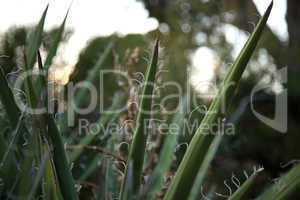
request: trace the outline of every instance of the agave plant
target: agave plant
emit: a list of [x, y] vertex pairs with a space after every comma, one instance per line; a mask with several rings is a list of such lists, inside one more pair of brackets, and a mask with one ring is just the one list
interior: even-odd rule
[[[1, 198], [40, 199], [79, 199], [79, 193], [74, 182], [87, 180], [85, 179], [95, 172], [99, 162], [106, 173], [101, 173], [107, 181], [98, 191], [96, 197], [98, 199], [107, 199], [105, 193], [114, 191], [120, 199], [154, 199], [159, 198], [157, 194], [162, 192], [164, 185], [164, 176], [170, 169], [173, 159], [174, 149], [177, 143], [177, 134], [166, 134], [154, 168], [147, 179], [143, 181], [143, 171], [145, 164], [147, 138], [144, 121], [151, 118], [151, 114], [142, 111], [151, 110], [152, 99], [145, 97], [153, 95], [155, 78], [158, 66], [159, 48], [159, 39], [155, 44], [151, 60], [146, 73], [136, 121], [136, 125], [128, 155], [126, 159], [114, 154], [113, 149], [109, 150], [113, 139], [101, 146], [91, 148], [112, 157], [125, 165], [120, 188], [114, 185], [119, 183], [112, 174], [112, 162], [98, 156], [92, 159], [84, 173], [75, 181], [72, 173], [71, 163], [76, 162], [84, 153], [84, 149], [94, 142], [97, 137], [103, 133], [95, 131], [80, 139], [76, 149], [70, 152], [66, 148], [67, 140], [58, 127], [63, 121], [58, 122], [52, 113], [39, 114], [34, 112], [29, 114], [18, 107], [14, 91], [3, 70], [0, 70], [1, 104], [5, 112], [5, 124], [8, 128], [1, 130], [0, 139], [0, 173], [2, 185], [1, 190]], [[182, 199], [198, 199], [199, 191], [207, 174], [210, 164], [214, 157], [222, 139], [222, 134], [213, 135], [207, 134], [200, 126], [213, 124], [221, 114], [221, 102], [226, 98], [226, 103], [230, 104], [230, 99], [236, 90], [237, 86], [261, 36], [271, 11], [273, 3], [271, 3], [233, 64], [228, 70], [223, 82], [220, 86], [219, 93], [212, 102], [208, 112], [213, 114], [206, 115], [202, 120], [199, 128], [195, 133], [175, 174], [166, 190], [162, 195], [165, 200]], [[27, 99], [21, 99], [32, 108], [47, 107], [47, 99], [48, 71], [57, 52], [65, 27], [67, 15], [63, 21], [45, 60], [44, 64], [39, 54], [44, 24], [47, 13], [47, 6], [37, 26], [28, 39], [24, 55], [25, 61], [24, 72], [32, 70], [37, 61], [40, 71], [45, 71], [47, 75], [27, 78], [23, 88]], [[300, 165], [297, 165], [281, 177], [278, 182], [268, 187], [257, 199], [261, 200], [278, 199], [286, 199], [300, 187]], [[243, 199], [246, 192], [251, 188], [259, 174], [260, 170], [256, 170], [228, 199], [234, 200]], [[87, 77], [87, 81], [93, 82], [95, 73], [101, 69], [103, 62], [113, 46], [113, 41], [107, 48]], [[172, 122], [181, 126], [185, 116], [186, 97], [180, 102], [179, 111], [174, 116]], [[103, 125], [118, 118], [118, 114], [102, 114], [97, 123]], [[123, 100], [117, 95], [111, 107], [112, 110], [117, 109]], [[87, 91], [81, 90], [74, 100], [79, 104], [84, 98]]]

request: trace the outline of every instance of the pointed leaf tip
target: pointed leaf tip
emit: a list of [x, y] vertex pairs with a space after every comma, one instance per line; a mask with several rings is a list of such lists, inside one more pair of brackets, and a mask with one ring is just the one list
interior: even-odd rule
[[267, 9], [266, 13], [268, 13], [272, 10], [273, 6], [273, 0], [271, 0], [271, 1]]
[[49, 7], [49, 2], [46, 6], [45, 11], [44, 9], [45, 14], [47, 12]]
[[39, 49], [37, 51], [37, 56], [38, 66], [41, 71], [43, 68], [42, 60], [41, 55]]
[[157, 37], [155, 44], [155, 50], [158, 50], [160, 39], [159, 41], [159, 37]]

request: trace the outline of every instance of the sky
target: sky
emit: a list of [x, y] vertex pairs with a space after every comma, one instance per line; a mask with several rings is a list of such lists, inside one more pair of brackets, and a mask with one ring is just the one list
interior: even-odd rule
[[[64, 57], [68, 64], [75, 64], [80, 50], [85, 46], [87, 41], [93, 37], [99, 35], [105, 36], [117, 32], [121, 34], [136, 33], [145, 33], [158, 27], [158, 21], [154, 18], [150, 18], [148, 12], [142, 3], [135, 0], [89, 0], [88, 1], [79, 0], [0, 0], [1, 4], [0, 9], [0, 33], [3, 32], [13, 25], [27, 25], [36, 23], [47, 4], [50, 4], [45, 26], [46, 30], [60, 24], [70, 6], [71, 8], [68, 19], [67, 26], [74, 29], [75, 31], [69, 42], [64, 50]], [[285, 20], [286, 4], [286, 0], [275, 0], [273, 10], [268, 23], [274, 32], [283, 40], [287, 40], [287, 26]], [[262, 14], [271, 0], [254, 0], [260, 13]], [[232, 29], [228, 28], [229, 33], [227, 35], [231, 34], [230, 38], [237, 38], [238, 36], [234, 35]]]
[[[88, 41], [95, 36], [106, 36], [114, 33], [118, 33], [124, 35], [130, 33], [146, 33], [159, 27], [158, 21], [154, 18], [150, 18], [148, 12], [142, 3], [135, 0], [90, 0], [86, 1], [80, 0], [0, 0], [1, 4], [0, 9], [0, 34], [4, 32], [10, 27], [14, 25], [31, 25], [37, 23], [41, 15], [47, 4], [50, 4], [44, 29], [48, 30], [59, 25], [62, 21], [68, 9], [71, 8], [67, 20], [67, 27], [75, 31], [68, 42], [60, 52], [64, 60], [69, 66], [73, 66], [76, 62], [81, 49], [85, 47]], [[206, 47], [201, 47], [191, 56], [192, 60], [192, 64], [195, 70], [194, 74], [197, 78], [196, 82], [207, 81], [213, 77], [213, 72], [215, 68], [217, 55], [210, 49]], [[283, 41], [288, 40], [287, 25], [285, 20], [286, 8], [286, 0], [274, 0], [274, 5], [268, 24], [277, 36]], [[247, 38], [246, 34], [230, 24], [224, 24], [222, 28], [228, 41], [234, 45], [233, 56], [237, 55]], [[270, 2], [270, 0], [253, 0], [261, 15], [265, 10]]]
[[48, 30], [55, 26], [59, 25], [62, 21], [69, 7], [71, 6], [67, 21], [67, 27], [71, 28], [75, 31], [64, 50], [64, 58], [68, 64], [75, 64], [80, 51], [86, 44], [89, 39], [96, 36], [105, 36], [116, 32], [121, 34], [136, 33], [146, 33], [157, 28], [158, 26], [158, 21], [153, 18], [149, 18], [148, 12], [142, 3], [135, 0], [89, 0], [88, 1], [79, 0], [0, 0], [0, 33], [5, 31], [13, 25], [28, 25], [36, 23], [41, 15], [47, 4], [49, 3], [49, 8], [44, 29]]

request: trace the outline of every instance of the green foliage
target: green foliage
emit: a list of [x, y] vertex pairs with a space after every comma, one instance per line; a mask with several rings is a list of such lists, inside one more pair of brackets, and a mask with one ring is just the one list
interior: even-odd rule
[[42, 37], [44, 24], [48, 9], [48, 5], [47, 7], [44, 11], [42, 16], [35, 30], [29, 35], [27, 48], [26, 49], [26, 57], [27, 61], [26, 63], [27, 69], [32, 69], [36, 60], [36, 53], [40, 46], [42, 42]]
[[[181, 199], [197, 199], [201, 188], [208, 174], [209, 168], [217, 152], [222, 140], [222, 135], [210, 135], [203, 131], [202, 125], [211, 125], [221, 116], [221, 104], [224, 99], [229, 104], [250, 58], [261, 36], [272, 8], [271, 4], [251, 35], [234, 63], [228, 71], [220, 88], [220, 92], [211, 104], [208, 115], [204, 117], [199, 128], [194, 135], [179, 166], [174, 165], [176, 157], [174, 152], [178, 143], [178, 137], [183, 129], [183, 123], [188, 115], [187, 110], [188, 100], [186, 96], [179, 104], [179, 111], [173, 116], [171, 121], [180, 127], [176, 133], [168, 130], [166, 135], [162, 136], [160, 144], [153, 154], [147, 148], [147, 141], [153, 139], [145, 133], [146, 127], [145, 121], [151, 119], [152, 97], [156, 89], [154, 84], [158, 72], [159, 43], [158, 39], [154, 47], [152, 57], [146, 72], [142, 93], [135, 123], [133, 138], [129, 146], [129, 154], [123, 145], [118, 149], [114, 146], [121, 142], [126, 145], [128, 140], [122, 139], [121, 130], [116, 130], [108, 135], [102, 130], [89, 130], [86, 136], [71, 139], [61, 133], [53, 113], [38, 114], [21, 111], [17, 105], [15, 95], [6, 76], [7, 72], [0, 68], [1, 105], [9, 121], [2, 123], [8, 127], [2, 129], [0, 135], [0, 173], [4, 186], [1, 190], [1, 198], [21, 197], [23, 199], [78, 199], [85, 195], [86, 189], [76, 190], [75, 183], [88, 185], [94, 188], [92, 196], [96, 199], [111, 199], [119, 197], [121, 199], [159, 199], [162, 195], [166, 200]], [[47, 105], [48, 94], [40, 91], [45, 91], [48, 83], [48, 71], [52, 65], [52, 61], [63, 38], [67, 15], [58, 29], [49, 48], [44, 65], [38, 51], [42, 43], [43, 28], [48, 8], [47, 6], [37, 26], [28, 38], [25, 53], [25, 71], [32, 70], [37, 59], [39, 70], [46, 70], [46, 76], [35, 79], [31, 77], [26, 79], [25, 91], [26, 99], [20, 101], [27, 102], [33, 108]], [[114, 47], [121, 47], [121, 56], [125, 56], [128, 43], [144, 47], [146, 42], [139, 36], [129, 36], [125, 39], [119, 40], [114, 37], [109, 41], [97, 40], [100, 45], [101, 53], [95, 51], [99, 46], [92, 46], [90, 50], [99, 58], [86, 69], [79, 62], [71, 79], [74, 83], [84, 80], [93, 83], [97, 79], [96, 73], [103, 69], [107, 63], [112, 62]], [[300, 188], [300, 166], [296, 165], [275, 183], [266, 189], [257, 199], [261, 200], [274, 199], [286, 199]], [[228, 198], [232, 200], [243, 199], [260, 174], [254, 173]], [[111, 121], [122, 123], [123, 112], [102, 113], [95, 125], [106, 127]], [[109, 111], [119, 110], [127, 99], [125, 95], [115, 94]], [[80, 105], [86, 98], [86, 91], [82, 90], [75, 97], [76, 103]], [[177, 171], [170, 184], [166, 184], [166, 175], [173, 171]], [[153, 162], [151, 167], [145, 166], [147, 162]], [[144, 173], [149, 167], [148, 178]], [[74, 144], [77, 148], [72, 149], [70, 144]], [[100, 184], [93, 186], [93, 180]], [[97, 156], [87, 150], [95, 151]], [[160, 112], [159, 117], [166, 117]], [[150, 154], [155, 155], [153, 161]], [[84, 168], [78, 171], [78, 166]], [[209, 191], [215, 191], [214, 186]], [[138, 61], [138, 66], [143, 62]], [[14, 174], [16, 179], [11, 179]]]
[[[139, 112], [137, 117], [135, 130], [132, 143], [130, 147], [130, 151], [127, 163], [124, 180], [121, 188], [120, 199], [127, 198], [123, 195], [128, 194], [129, 187], [132, 188], [132, 192], [136, 194], [139, 191], [141, 175], [143, 167], [145, 150], [146, 146], [147, 138], [147, 134], [143, 131], [145, 131], [145, 121], [150, 118], [150, 115], [152, 99], [147, 97], [152, 96], [154, 87], [155, 77], [157, 68], [158, 56], [159, 40], [157, 40], [154, 47], [152, 59], [147, 71], [143, 89], [142, 97], [140, 101]], [[126, 185], [126, 181], [132, 178], [132, 186]], [[132, 170], [132, 174], [128, 172]], [[132, 169], [129, 168], [131, 165]]]
[[4, 73], [1, 67], [0, 69], [0, 86], [2, 89], [3, 90], [0, 95], [1, 101], [8, 117], [11, 123], [11, 126], [15, 128], [18, 123], [19, 119], [21, 113], [14, 100], [14, 97], [12, 92], [7, 81]]
[[287, 199], [294, 193], [298, 191], [299, 191], [300, 185], [300, 179], [299, 181], [300, 173], [300, 166], [299, 164], [295, 166], [291, 169], [291, 170], [277, 180], [277, 182], [271, 186], [259, 197], [256, 199], [261, 200], [275, 199], [282, 200]]
[[[148, 185], [145, 186], [146, 190], [142, 192], [141, 196], [145, 196], [146, 199], [153, 199], [156, 193], [160, 191], [163, 185], [163, 177], [166, 172], [170, 169], [173, 159], [173, 156], [174, 150], [177, 144], [177, 136], [181, 133], [177, 132], [173, 132], [169, 131], [164, 139], [164, 143], [161, 151], [159, 159], [151, 175]], [[179, 107], [179, 111], [174, 117], [172, 121], [172, 123], [178, 124], [181, 128], [183, 126], [183, 122], [184, 122], [187, 104], [187, 97], [183, 97], [185, 98], [180, 102]], [[179, 132], [182, 129], [178, 129]]]
[[181, 198], [185, 198], [189, 193], [192, 185], [199, 169], [204, 159], [206, 154], [208, 154], [207, 150], [213, 139], [214, 138], [212, 134], [205, 132], [206, 130], [200, 125], [211, 127], [215, 122], [220, 115], [221, 111], [222, 102], [226, 101], [226, 109], [228, 105], [227, 97], [232, 97], [233, 94], [250, 58], [265, 26], [268, 18], [270, 14], [273, 4], [271, 4], [251, 35], [235, 62], [229, 70], [226, 75], [222, 84], [222, 86], [218, 95], [212, 102], [208, 111], [209, 114], [204, 117], [189, 146], [180, 165], [169, 189], [165, 197], [166, 200], [170, 199]]
[[[30, 147], [22, 148], [23, 144], [18, 148], [23, 158], [20, 158], [21, 168], [17, 174], [19, 178], [17, 182], [17, 195], [31, 199], [37, 191], [50, 192], [47, 188], [48, 183], [53, 181], [55, 178], [54, 174], [56, 174], [59, 182], [61, 193], [65, 199], [77, 199], [73, 178], [69, 169], [64, 145], [53, 118], [54, 117], [49, 114], [38, 116], [42, 119], [37, 119], [38, 115], [29, 116], [33, 119], [32, 127], [29, 127], [30, 124], [24, 124], [21, 115], [14, 98], [8, 82], [5, 77], [1, 70], [1, 85], [6, 92], [1, 93], [1, 99], [8, 114], [10, 116], [13, 127], [17, 127], [15, 133], [16, 135], [20, 132], [27, 133], [29, 129], [33, 132], [26, 135]], [[25, 59], [26, 72], [33, 68], [36, 60], [38, 50], [41, 44], [42, 39], [43, 27], [48, 8], [47, 6], [38, 25], [28, 38], [28, 45], [25, 56], [26, 60]], [[31, 108], [37, 108], [38, 104], [38, 99], [36, 95], [36, 89], [33, 83], [34, 79], [30, 78], [26, 79], [25, 92], [27, 101]], [[48, 61], [50, 64], [54, 56], [53, 53], [58, 47], [58, 40], [56, 46], [55, 44], [48, 55]], [[32, 170], [36, 167], [39, 169], [36, 174], [33, 182], [31, 182]], [[50, 150], [47, 145], [49, 137], [53, 146], [53, 156], [50, 152]], [[44, 193], [45, 197], [49, 197], [49, 195], [53, 198], [59, 194], [48, 194]], [[19, 138], [13, 134], [12, 141], [13, 142]], [[53, 159], [55, 167], [52, 167], [52, 163], [47, 161]], [[42, 181], [42, 176], [45, 180], [46, 184], [40, 184]], [[55, 188], [52, 183], [52, 192], [56, 192]], [[10, 145], [6, 151], [10, 151]], [[45, 171], [48, 170], [47, 174], [44, 176]], [[41, 64], [40, 57], [39, 59], [39, 66]], [[30, 187], [33, 183], [33, 188]], [[45, 154], [41, 155], [43, 151]]]
[[48, 116], [48, 132], [49, 136], [51, 139], [54, 147], [53, 152], [53, 158], [60, 187], [64, 199], [71, 199], [73, 200], [78, 199], [75, 189], [75, 185], [74, 182], [69, 166], [67, 159], [66, 150], [65, 152], [64, 144], [58, 129], [52, 116]]
[[258, 171], [254, 171], [254, 172], [240, 187], [231, 195], [229, 199], [232, 200], [238, 200], [243, 199], [243, 196], [249, 191], [250, 187], [254, 184], [255, 180], [257, 177], [260, 171], [264, 170], [262, 169], [258, 169]]

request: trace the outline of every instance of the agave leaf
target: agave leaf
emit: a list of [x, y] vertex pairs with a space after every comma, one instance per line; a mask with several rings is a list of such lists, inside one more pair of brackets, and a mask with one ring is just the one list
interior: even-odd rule
[[156, 71], [157, 69], [158, 55], [159, 41], [157, 40], [154, 48], [153, 53], [152, 59], [150, 65], [147, 70], [143, 91], [141, 100], [140, 101], [139, 112], [137, 117], [135, 131], [133, 136], [133, 140], [131, 145], [126, 167], [125, 176], [122, 183], [120, 195], [120, 199], [125, 199], [125, 193], [128, 194], [126, 183], [129, 179], [128, 174], [128, 164], [131, 163], [132, 169], [132, 190], [136, 195], [139, 189], [144, 159], [146, 144], [147, 136], [144, 132], [145, 128], [145, 120], [148, 120], [150, 117], [149, 111], [151, 110], [151, 103], [152, 99], [147, 97], [152, 96], [153, 90], [153, 84], [155, 80]]
[[[117, 173], [117, 168], [115, 164], [115, 161], [111, 159], [105, 159], [107, 160], [106, 164], [107, 162], [106, 185], [106, 193], [108, 193], [108, 197], [111, 196], [114, 198], [115, 198], [119, 197], [117, 195], [120, 190], [119, 177]], [[112, 153], [114, 150], [114, 148], [118, 138], [118, 134], [114, 134], [110, 140], [108, 142], [107, 147]]]
[[[13, 92], [12, 91], [7, 80], [1, 67], [0, 68], [0, 88], [2, 88], [2, 90], [0, 94], [0, 99], [3, 105], [3, 107], [9, 120], [11, 129], [15, 129], [19, 124], [21, 120], [22, 122], [22, 124], [20, 124], [20, 129], [19, 127], [20, 132], [27, 132], [27, 130], [21, 119], [23, 116], [17, 104], [16, 103]], [[19, 144], [19, 136], [22, 135], [18, 133], [16, 139], [15, 137], [14, 142], [16, 142], [16, 144]]]
[[[40, 128], [39, 130], [38, 125], [32, 127], [32, 132], [28, 133], [25, 137], [30, 142], [26, 144], [28, 145], [22, 146], [22, 152], [24, 155], [24, 160], [21, 161], [20, 180], [18, 184], [18, 194], [22, 197], [27, 197], [30, 195], [32, 180], [32, 172], [36, 173], [36, 170], [41, 162], [42, 156], [41, 147], [42, 149], [42, 141], [40, 133]], [[41, 185], [42, 189], [43, 185]]]
[[[42, 165], [44, 167], [43, 172], [43, 182], [44, 180], [43, 189], [43, 194], [46, 199], [60, 199], [61, 194], [58, 187], [58, 183], [55, 172], [55, 169], [49, 144], [48, 143], [48, 138], [45, 133], [47, 132], [46, 125], [47, 124], [42, 121], [47, 119], [47, 114], [45, 114], [41, 116], [40, 129], [42, 130], [42, 134], [41, 137], [43, 137], [43, 144], [41, 144], [41, 155], [45, 155], [50, 159], [47, 159], [44, 164], [42, 159], [41, 163], [41, 167]], [[41, 89], [45, 89], [45, 90], [42, 94], [41, 98], [42, 102], [41, 102], [46, 108], [48, 107], [48, 103], [47, 82], [47, 75], [45, 76], [39, 76], [39, 81], [40, 85], [39, 92]], [[42, 62], [41, 56], [39, 51], [37, 51], [37, 58], [39, 70], [41, 71], [45, 68]]]
[[[40, 133], [35, 130], [38, 130], [34, 125], [31, 133], [27, 131], [28, 134], [23, 137], [26, 137], [26, 141], [24, 145], [22, 147], [22, 152], [24, 156], [24, 159], [20, 161], [21, 165], [19, 175], [18, 189], [17, 191], [19, 196], [23, 198], [27, 198], [30, 194], [32, 183], [32, 174], [37, 172], [36, 170], [41, 162], [41, 140]], [[20, 122], [22, 121], [21, 119]]]
[[20, 163], [20, 170], [18, 174], [19, 178], [17, 185], [17, 188], [16, 195], [20, 197], [25, 198], [29, 195], [31, 189], [32, 179], [32, 174], [34, 166], [34, 155], [31, 153], [34, 146], [30, 142], [31, 147], [28, 147], [28, 149], [22, 151], [26, 151], [27, 153], [26, 157]]
[[64, 199], [77, 200], [78, 198], [75, 188], [75, 184], [72, 175], [71, 170], [68, 164], [66, 152], [65, 150], [63, 141], [59, 131], [55, 123], [54, 119], [52, 115], [48, 115], [48, 120], [47, 118], [48, 126], [48, 134], [51, 139], [53, 146], [53, 159], [57, 176], [58, 178], [61, 192]]
[[11, 124], [11, 127], [16, 127], [18, 123], [19, 119], [21, 113], [15, 101], [14, 96], [6, 78], [2, 68], [0, 66], [0, 86], [1, 90], [2, 90], [0, 94], [0, 98], [9, 120]]
[[[48, 111], [47, 91], [47, 76], [47, 72], [45, 76], [43, 73], [39, 75], [38, 74], [37, 85], [36, 83], [35, 88], [37, 92], [37, 94], [41, 94], [39, 98], [39, 100], [42, 102], [38, 102], [44, 105], [44, 106], [47, 110]], [[37, 60], [39, 72], [42, 72], [43, 72], [44, 68], [42, 61], [41, 55], [39, 49], [37, 52]], [[43, 90], [44, 88], [44, 92]]]
[[[42, 15], [37, 26], [34, 31], [30, 34], [28, 38], [24, 56], [25, 60], [25, 70], [30, 73], [33, 68], [36, 61], [36, 55], [40, 47], [42, 41], [42, 37], [43, 33], [45, 20], [47, 14], [48, 8], [48, 4]], [[36, 108], [37, 104], [38, 104], [38, 100], [37, 96], [36, 91], [33, 86], [33, 80], [28, 78], [26, 78], [25, 83], [25, 89], [27, 102], [31, 108]]]
[[[119, 189], [118, 178], [115, 173], [114, 170], [116, 170], [112, 167], [113, 165], [113, 161], [109, 159], [103, 159], [102, 165], [103, 171], [103, 180], [100, 181], [100, 187], [97, 192], [97, 199], [104, 199], [102, 200], [110, 199], [111, 196], [114, 200], [115, 195], [118, 193]], [[128, 198], [131, 199], [133, 198]]]
[[49, 160], [49, 154], [45, 154], [42, 159], [40, 164], [38, 168], [38, 171], [33, 182], [33, 184], [31, 188], [30, 192], [27, 198], [27, 200], [35, 199], [34, 198], [35, 193], [38, 188], [40, 183], [43, 176], [43, 175], [45, 168], [47, 160], [48, 158]]
[[175, 133], [171, 131], [168, 132], [165, 139], [164, 138], [164, 143], [162, 149], [160, 153], [160, 156], [155, 168], [151, 175], [148, 183], [146, 184], [145, 189], [141, 194], [142, 198], [150, 199], [154, 199], [155, 194], [159, 191], [160, 191], [163, 184], [164, 175], [169, 169], [172, 163], [174, 150], [177, 144], [177, 140], [178, 136], [182, 130], [183, 125], [185, 117], [187, 104], [187, 97], [185, 96], [183, 100], [180, 102], [178, 111], [174, 117], [172, 121], [172, 124], [176, 124], [181, 128], [177, 128], [178, 132]]
[[46, 8], [47, 9], [45, 9], [39, 22], [36, 28], [29, 36], [28, 41], [28, 45], [26, 49], [26, 56], [27, 60], [26, 64], [27, 66], [27, 70], [29, 70], [33, 69], [34, 64], [36, 60], [36, 53], [40, 46], [41, 45], [43, 32], [45, 20], [47, 14], [48, 8], [48, 4]]
[[125, 185], [120, 186], [125, 188], [122, 192], [122, 188], [121, 188], [122, 194], [119, 195], [122, 195], [122, 200], [128, 200], [135, 199], [134, 191], [133, 189], [134, 185], [133, 181], [134, 181], [133, 173], [133, 168], [132, 161], [129, 161], [129, 163], [126, 163], [126, 173], [123, 180], [123, 184]]
[[100, 172], [101, 174], [101, 179], [99, 179], [98, 183], [99, 187], [97, 187], [95, 192], [96, 200], [103, 200], [107, 199], [106, 193], [107, 191], [107, 168], [108, 168], [107, 164], [107, 160], [104, 159], [102, 162], [101, 167], [98, 173]]
[[43, 176], [44, 186], [44, 197], [47, 199], [62, 199], [61, 197], [61, 193], [59, 189], [59, 183], [56, 176], [55, 171], [55, 167], [53, 161], [52, 156], [49, 145], [48, 143], [44, 143], [42, 149], [43, 155], [48, 155], [46, 156], [50, 158], [45, 161], [44, 178]]
[[270, 5], [243, 48], [235, 62], [231, 67], [224, 80], [221, 91], [213, 101], [208, 111], [209, 114], [204, 117], [202, 121], [200, 126], [193, 137], [181, 163], [180, 164], [176, 174], [165, 196], [164, 200], [183, 199], [189, 195], [191, 189], [198, 171], [204, 159], [208, 149], [214, 137], [212, 133], [211, 135], [203, 126], [210, 127], [217, 119], [221, 111], [221, 106], [223, 102], [224, 98], [233, 96], [233, 92], [234, 92], [245, 68], [248, 62], [252, 55], [261, 35], [271, 11], [273, 3], [273, 1]]
[[300, 187], [300, 164], [294, 166], [291, 170], [284, 175], [274, 184], [268, 189], [259, 197], [258, 196], [257, 200], [267, 200], [271, 199], [282, 200], [290, 199], [290, 195], [294, 194], [299, 193]]
[[[36, 155], [36, 160], [39, 164], [40, 163], [41, 155], [41, 131], [45, 132], [45, 127], [42, 126], [42, 122], [37, 114], [34, 110], [36, 108], [38, 108], [38, 101], [33, 85], [33, 81], [32, 77], [27, 77], [25, 80], [25, 91], [27, 102], [27, 107], [33, 109], [33, 112], [32, 119], [36, 125], [32, 126], [33, 132], [35, 132], [30, 139], [31, 140], [32, 138], [32, 144], [37, 148], [31, 148], [32, 153]], [[30, 69], [28, 67], [28, 61], [27, 56], [28, 55], [24, 54], [25, 64], [25, 68], [27, 72], [30, 72]], [[41, 61], [40, 56], [38, 51], [37, 49], [39, 61], [39, 66], [41, 69]], [[47, 10], [47, 7], [42, 18], [44, 18], [46, 14]], [[42, 80], [41, 83], [42, 84], [44, 83], [43, 87], [45, 84]]]
[[[27, 77], [25, 80], [25, 92], [26, 96], [27, 104], [28, 107], [33, 109], [36, 108], [37, 108], [38, 101], [36, 93], [33, 86], [33, 79], [31, 77]], [[28, 69], [27, 64], [25, 64], [26, 71], [29, 72], [31, 72]], [[25, 63], [27, 63], [27, 59], [26, 55], [24, 55], [25, 61]]]
[[23, 125], [22, 127], [23, 121], [23, 113], [19, 119], [19, 121], [14, 131], [13, 132], [11, 139], [9, 142], [9, 144], [7, 146], [5, 153], [4, 153], [0, 163], [0, 170], [1, 168], [5, 163], [7, 159], [11, 156], [11, 152], [13, 152], [14, 144], [15, 146], [16, 139], [20, 133], [20, 132], [24, 131], [22, 129]]
[[237, 189], [239, 190], [237, 190], [227, 199], [232, 200], [240, 200], [244, 199], [243, 196], [248, 192], [249, 188], [253, 185], [255, 181], [257, 176], [258, 176], [259, 172], [260, 172], [264, 169], [260, 169], [256, 171], [254, 171], [254, 173], [241, 185], [242, 186]]
[[[41, 71], [45, 70], [46, 74], [45, 72], [44, 76], [39, 76], [38, 82], [40, 83], [36, 85], [36, 90], [38, 94], [43, 93], [44, 92], [41, 92], [43, 88], [47, 88], [48, 74], [48, 70], [52, 63], [53, 59], [56, 55], [59, 45], [60, 42], [63, 36], [64, 31], [67, 18], [69, 11], [69, 9], [66, 15], [55, 36], [53, 44], [49, 51], [45, 61], [44, 66], [42, 63], [41, 56], [39, 50], [37, 49], [38, 66], [40, 71]], [[46, 108], [47, 106], [47, 100], [46, 103]]]
[[[28, 133], [28, 132], [23, 122], [23, 115], [19, 109], [15, 101], [14, 96], [2, 70], [2, 68], [0, 68], [0, 87], [2, 88], [2, 92], [0, 94], [0, 98], [9, 120], [11, 125], [11, 128], [14, 129], [10, 142], [7, 146], [6, 151], [2, 158], [1, 162], [1, 166], [5, 164], [5, 162], [6, 158], [10, 159], [14, 157], [12, 150], [11, 150], [15, 144], [19, 144], [20, 143], [19, 139], [22, 134], [20, 133]], [[32, 161], [29, 155], [23, 163], [22, 161], [21, 167], [24, 171], [28, 172], [29, 169], [30, 171], [30, 166], [32, 162]], [[21, 194], [26, 194], [26, 190], [24, 186], [24, 190], [21, 191]], [[27, 173], [22, 173], [24, 174], [19, 177], [25, 177], [23, 176]], [[25, 178], [23, 180], [26, 180], [26, 176]], [[5, 184], [9, 184], [8, 182]], [[10, 171], [13, 171], [13, 167], [12, 170]], [[22, 182], [22, 178], [21, 179]]]
[[214, 139], [211, 144], [209, 148], [201, 166], [198, 173], [194, 184], [191, 191], [188, 199], [191, 200], [196, 200], [199, 194], [199, 188], [201, 188], [203, 182], [206, 176], [210, 165], [216, 153], [221, 142], [222, 136], [221, 134], [218, 134]]
[[52, 47], [50, 49], [46, 58], [44, 65], [44, 67], [46, 70], [51, 66], [53, 58], [54, 58], [57, 52], [57, 50], [62, 39], [64, 31], [67, 18], [69, 11], [69, 9], [64, 19], [57, 32], [55, 36], [54, 42]]
[[0, 136], [0, 176], [2, 180], [4, 183], [4, 187], [6, 190], [11, 189], [14, 183], [13, 184], [14, 181], [10, 178], [16, 175], [18, 170], [17, 163], [18, 165], [16, 152], [14, 148], [16, 144], [15, 145], [15, 141], [18, 136], [20, 131], [20, 127], [22, 119], [20, 119], [20, 121], [17, 126], [17, 127], [13, 132], [10, 141], [6, 141], [6, 139], [4, 136], [4, 132], [9, 130], [7, 130], [1, 131]]

